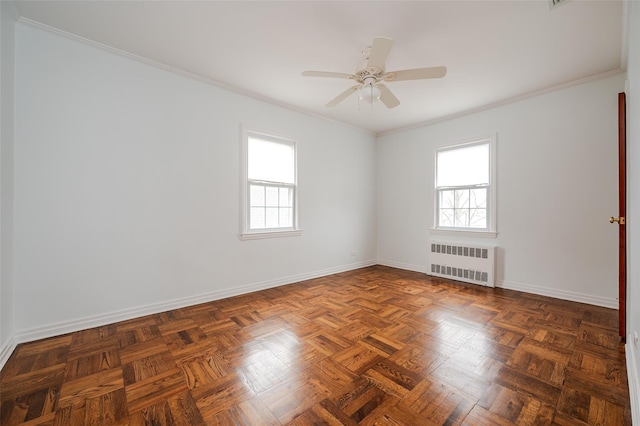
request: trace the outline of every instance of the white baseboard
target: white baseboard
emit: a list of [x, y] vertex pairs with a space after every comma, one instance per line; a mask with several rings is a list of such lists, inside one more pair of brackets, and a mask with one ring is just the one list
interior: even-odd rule
[[[571, 301], [609, 308], [614, 309], [618, 309], [618, 301], [615, 299], [611, 299], [574, 292], [539, 286], [508, 281], [502, 281], [496, 280], [496, 287], [551, 297]], [[389, 260], [379, 259], [377, 263], [381, 265], [418, 272], [427, 273], [425, 265], [415, 265]]]
[[17, 345], [17, 340], [15, 335], [11, 335], [9, 339], [0, 347], [0, 369], [2, 369], [9, 358], [15, 349]]
[[636, 348], [633, 343], [633, 336], [629, 335], [627, 338], [627, 342], [625, 346], [626, 362], [628, 381], [632, 418], [632, 425], [640, 425], [640, 381], [639, 377], [640, 373], [637, 368], [638, 364], [638, 355], [636, 352]]
[[375, 265], [376, 261], [370, 260], [312, 272], [294, 275], [286, 277], [202, 294], [178, 299], [120, 310], [103, 314], [95, 315], [40, 327], [36, 327], [17, 331], [15, 337], [16, 343], [23, 343], [114, 323], [139, 317], [217, 300], [293, 283]]
[[[0, 369], [15, 349], [17, 344], [46, 338], [144, 316], [248, 293], [343, 272], [349, 271], [378, 264], [404, 270], [426, 273], [426, 266], [381, 259], [377, 261], [372, 260], [359, 262], [307, 273], [299, 274], [277, 279], [250, 284], [230, 289], [226, 289], [169, 301], [129, 308], [113, 312], [91, 316], [34, 328], [19, 330], [0, 348]], [[616, 300], [532, 285], [504, 281], [495, 283], [497, 287], [552, 297], [616, 309], [618, 305]], [[636, 389], [640, 386], [636, 378]]]
[[403, 263], [390, 260], [378, 259], [377, 264], [390, 267], [417, 272], [426, 273], [427, 265], [416, 265]]
[[561, 299], [598, 306], [614, 309], [618, 309], [618, 300], [607, 298], [552, 288], [534, 285], [501, 280], [496, 282], [496, 287], [524, 292]]

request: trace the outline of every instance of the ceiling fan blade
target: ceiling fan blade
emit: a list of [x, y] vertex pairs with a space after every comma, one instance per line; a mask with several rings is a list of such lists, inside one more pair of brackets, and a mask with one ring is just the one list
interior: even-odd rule
[[361, 86], [362, 85], [355, 85], [346, 90], [340, 94], [328, 103], [327, 102], [326, 107], [334, 107], [338, 105], [340, 103], [358, 90]]
[[445, 76], [447, 72], [447, 68], [444, 66], [440, 66], [438, 67], [433, 67], [413, 69], [396, 71], [387, 73], [384, 77], [384, 81], [391, 81], [414, 80], [423, 79], [440, 78]]
[[341, 78], [351, 78], [355, 77], [351, 74], [333, 72], [315, 71], [304, 71], [301, 76], [318, 77]]
[[380, 99], [388, 108], [393, 108], [399, 105], [400, 101], [396, 97], [386, 86], [382, 84], [377, 85], [381, 92]]
[[380, 69], [384, 69], [386, 59], [394, 43], [395, 42], [391, 39], [383, 37], [376, 37], [373, 41], [370, 51], [368, 60], [367, 67], [375, 67]]

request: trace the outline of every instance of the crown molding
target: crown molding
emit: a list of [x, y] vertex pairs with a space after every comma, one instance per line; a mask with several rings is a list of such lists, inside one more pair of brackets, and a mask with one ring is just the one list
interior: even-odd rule
[[563, 83], [545, 88], [532, 91], [519, 95], [494, 102], [475, 108], [467, 110], [430, 120], [377, 133], [376, 137], [399, 133], [424, 127], [474, 114], [499, 107], [518, 102], [523, 100], [558, 91], [571, 87], [626, 73], [624, 69], [619, 68], [610, 71]]
[[623, 8], [623, 29], [621, 55], [621, 63], [619, 68], [602, 73], [521, 94], [474, 108], [405, 126], [377, 132], [335, 119], [247, 90], [194, 73], [127, 51], [104, 44], [22, 16], [17, 16], [17, 22], [49, 32], [102, 50], [188, 78], [249, 98], [298, 113], [355, 130], [363, 132], [375, 137], [380, 137], [416, 129], [459, 118], [552, 92], [606, 78], [626, 72], [626, 68], [628, 45], [628, 18], [631, 6], [629, 0], [625, 0]]
[[376, 136], [376, 133], [370, 130], [324, 116], [263, 95], [228, 84], [188, 71], [124, 50], [101, 43], [31, 19], [18, 15], [17, 22], [52, 33], [99, 49], [114, 54], [170, 72], [174, 74], [194, 80], [249, 98], [298, 113], [318, 119], [343, 126], [366, 133], [372, 136]]

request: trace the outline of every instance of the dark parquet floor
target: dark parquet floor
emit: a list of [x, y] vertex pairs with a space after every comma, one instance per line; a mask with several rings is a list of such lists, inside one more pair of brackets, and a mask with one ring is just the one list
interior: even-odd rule
[[123, 425], [282, 425], [459, 425], [631, 425], [624, 347], [617, 336], [617, 311], [518, 292], [430, 279], [427, 275], [376, 266], [207, 303], [19, 345], [0, 373], [1, 424], [58, 425], [110, 424]]

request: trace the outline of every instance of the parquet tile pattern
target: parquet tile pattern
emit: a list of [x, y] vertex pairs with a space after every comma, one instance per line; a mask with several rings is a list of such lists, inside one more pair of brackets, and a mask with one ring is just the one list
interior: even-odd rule
[[425, 275], [381, 266], [376, 266], [158, 314], [34, 342], [19, 345], [1, 372], [1, 425], [62, 425], [317, 425], [631, 425], [624, 347], [617, 336], [617, 311], [507, 290], [486, 288], [430, 278]]

